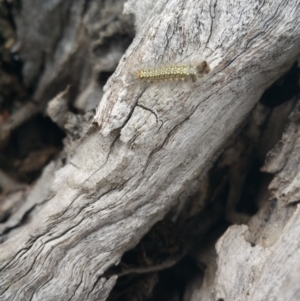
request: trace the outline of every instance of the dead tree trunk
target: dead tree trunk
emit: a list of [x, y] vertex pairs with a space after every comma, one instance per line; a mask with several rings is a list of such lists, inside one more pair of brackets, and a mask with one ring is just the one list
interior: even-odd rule
[[[129, 0], [125, 5], [125, 13], [134, 13], [136, 35], [104, 89], [104, 94], [91, 123], [80, 140], [68, 146], [66, 164], [58, 160], [49, 165], [39, 180], [26, 196], [26, 201], [14, 215], [19, 224], [25, 212], [39, 204], [39, 211], [21, 230], [11, 234], [0, 247], [0, 300], [106, 300], [117, 279], [117, 275], [103, 275], [108, 268], [118, 264], [124, 252], [134, 247], [156, 222], [162, 219], [177, 201], [196, 181], [203, 178], [229, 142], [235, 138], [264, 91], [290, 68], [299, 57], [300, 35], [299, 17], [300, 6], [297, 0], [280, 1], [201, 1], [189, 0], [139, 1]], [[69, 91], [59, 94], [48, 109], [49, 115], [59, 124], [74, 133], [75, 125], [69, 126], [75, 115], [67, 112], [67, 107], [62, 104], [68, 93], [79, 103], [78, 108], [87, 107], [90, 101], [100, 100], [102, 95], [97, 76], [113, 69], [125, 45], [118, 45], [110, 49], [112, 32], [126, 35], [130, 30], [123, 26], [127, 21], [126, 17], [119, 17], [104, 28], [92, 21], [99, 9], [104, 20], [112, 6], [102, 1], [43, 1], [37, 4], [32, 0], [26, 0], [14, 13], [19, 41], [19, 53], [24, 62], [24, 78], [28, 86], [34, 86], [34, 99], [42, 112], [49, 100], [72, 84]], [[248, 226], [232, 226], [219, 241], [216, 247], [218, 256], [217, 273], [208, 288], [212, 291], [211, 300], [288, 300], [297, 300], [299, 260], [299, 209], [285, 215], [286, 225], [280, 228], [272, 244], [261, 243], [258, 236], [268, 235], [270, 224], [265, 223], [255, 238], [250, 240]], [[299, 201], [299, 107], [296, 107], [284, 137], [263, 169], [276, 175], [270, 187], [273, 197], [285, 211], [286, 205]], [[192, 73], [187, 81], [161, 81], [157, 73], [155, 81], [150, 82], [139, 79], [136, 74], [138, 70], [148, 70], [171, 66], [190, 66], [192, 70], [206, 61], [209, 67], [195, 81]], [[91, 46], [96, 53], [97, 47], [106, 55], [106, 63], [92, 64], [87, 57]], [[97, 30], [97, 24], [103, 33], [98, 44], [90, 38]], [[18, 224], [8, 220], [1, 232], [6, 233]], [[197, 287], [192, 294], [201, 294], [201, 289]], [[279, 212], [273, 223], [281, 219]], [[28, 45], [32, 38], [37, 45]], [[84, 31], [84, 26], [90, 30], [89, 35]], [[64, 110], [62, 116], [58, 116], [59, 110]], [[255, 241], [256, 247], [248, 242]]]

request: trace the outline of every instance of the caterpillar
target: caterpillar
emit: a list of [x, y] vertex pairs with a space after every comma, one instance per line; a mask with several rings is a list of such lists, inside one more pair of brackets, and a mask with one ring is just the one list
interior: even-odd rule
[[173, 66], [158, 68], [150, 70], [138, 70], [136, 75], [138, 79], [151, 81], [168, 80], [190, 80], [195, 81], [197, 78], [202, 76], [210, 71], [209, 66], [205, 60], [196, 66], [185, 65], [177, 66]]

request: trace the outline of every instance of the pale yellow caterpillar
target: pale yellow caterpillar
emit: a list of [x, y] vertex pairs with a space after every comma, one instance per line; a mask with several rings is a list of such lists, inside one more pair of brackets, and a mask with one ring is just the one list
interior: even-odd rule
[[166, 80], [190, 80], [195, 81], [197, 78], [202, 76], [210, 71], [210, 69], [206, 61], [202, 61], [199, 65], [195, 66], [185, 65], [177, 66], [173, 66], [158, 68], [150, 70], [141, 70], [137, 71], [137, 78], [143, 80], [153, 81]]

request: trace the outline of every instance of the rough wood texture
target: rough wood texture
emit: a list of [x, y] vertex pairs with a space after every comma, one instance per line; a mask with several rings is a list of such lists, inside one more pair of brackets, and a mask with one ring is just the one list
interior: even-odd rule
[[[267, 210], [263, 208], [260, 219], [265, 221], [263, 227], [253, 235], [254, 228], [259, 226], [256, 219], [256, 223], [252, 222], [249, 227], [245, 226], [234, 226], [230, 228], [217, 244], [217, 250], [219, 259], [217, 275], [214, 290], [216, 300], [220, 299], [229, 300], [299, 300], [299, 277], [300, 259], [299, 247], [300, 243], [299, 236], [300, 219], [299, 215], [300, 211], [299, 205], [292, 206], [291, 204], [299, 201], [298, 191], [300, 184], [298, 178], [299, 172], [299, 103], [290, 117], [290, 122], [280, 142], [276, 145], [263, 169], [266, 172], [275, 173], [275, 176], [269, 187], [271, 192], [271, 199]], [[268, 231], [265, 229], [273, 229]]]
[[[244, 1], [198, 1], [169, 0], [153, 2], [149, 1], [128, 1], [125, 11], [135, 13], [137, 36], [123, 57], [118, 68], [105, 87], [105, 92], [94, 119], [94, 123], [64, 167], [57, 171], [51, 190], [51, 196], [37, 216], [19, 233], [1, 245], [0, 262], [0, 300], [105, 300], [116, 280], [116, 275], [107, 279], [101, 276], [109, 266], [117, 264], [124, 252], [135, 245], [146, 231], [169, 210], [177, 197], [197, 177], [204, 175], [224, 145], [246, 118], [266, 87], [288, 70], [299, 54], [300, 34], [298, 19], [300, 7], [297, 1], [283, 1], [279, 0], [266, 2]], [[200, 64], [204, 59], [209, 63], [212, 72], [194, 82], [168, 82], [148, 84], [136, 80], [135, 73], [138, 69], [164, 65], [189, 64]], [[241, 227], [228, 232], [227, 236], [241, 237], [246, 228]], [[252, 249], [249, 244], [247, 256], [262, 249], [258, 246]], [[218, 252], [227, 252], [222, 247], [224, 239], [218, 243]], [[291, 235], [292, 221], [286, 229], [286, 235]], [[223, 298], [224, 287], [214, 294]], [[44, 95], [48, 89], [42, 89], [36, 95]], [[297, 246], [290, 240], [291, 247]], [[256, 294], [264, 294], [262, 289]], [[281, 254], [276, 253], [274, 260]]]
[[[256, 197], [252, 196], [260, 209], [250, 220], [247, 227], [243, 226], [231, 226], [219, 241], [216, 254], [214, 246], [204, 249], [196, 250], [192, 253], [197, 262], [202, 262], [206, 267], [203, 279], [192, 281], [186, 288], [185, 296], [190, 296], [183, 300], [196, 301], [221, 300], [256, 300], [251, 293], [261, 289], [266, 284], [262, 285], [260, 276], [265, 272], [263, 268], [268, 266], [272, 257], [267, 250], [275, 250], [280, 246], [283, 257], [273, 266], [274, 270], [270, 267], [268, 277], [268, 286], [272, 292], [278, 274], [275, 269], [283, 269], [290, 278], [290, 283], [283, 273], [279, 278], [288, 281], [282, 286], [282, 290], [287, 286], [291, 287], [296, 280], [292, 270], [288, 267], [282, 267], [286, 258], [284, 254], [289, 255], [290, 250], [284, 250], [285, 246], [277, 244], [286, 230], [286, 225], [295, 210], [295, 206], [285, 206], [284, 202], [268, 189], [273, 186], [272, 175], [264, 174], [261, 179], [254, 177], [253, 181], [259, 182]], [[232, 146], [221, 155], [221, 162], [229, 155], [225, 153], [231, 152], [231, 156], [236, 162], [231, 162], [231, 168], [236, 175], [230, 179], [235, 191], [240, 191], [240, 182], [236, 180], [241, 174], [240, 170], [247, 161], [252, 161], [251, 151], [255, 153], [264, 161], [268, 151], [273, 148], [269, 155], [274, 161], [275, 165], [283, 172], [287, 166], [276, 165], [276, 161], [281, 158], [283, 154], [280, 150], [280, 146], [289, 145], [296, 139], [295, 135], [288, 136], [289, 129], [298, 127], [293, 121], [299, 112], [297, 98], [293, 99], [271, 110], [259, 105], [255, 109], [246, 127]], [[246, 137], [255, 142], [253, 150], [247, 151], [242, 152], [243, 157], [232, 154], [232, 149], [238, 150], [239, 142]], [[280, 141], [282, 133], [277, 130], [286, 124], [289, 119], [289, 123], [283, 137], [290, 138]], [[261, 295], [262, 300], [273, 300], [264, 290]], [[256, 253], [250, 250], [260, 245], [260, 251]], [[268, 163], [262, 168], [265, 172], [272, 172], [267, 169]], [[294, 160], [298, 161], [298, 155], [294, 154]], [[288, 182], [282, 179], [286, 185], [290, 186]], [[297, 266], [297, 257], [293, 260]], [[272, 159], [268, 159], [269, 164], [272, 163]], [[231, 192], [228, 198], [230, 203]], [[287, 297], [281, 300], [289, 300]], [[256, 273], [252, 274], [255, 268]]]

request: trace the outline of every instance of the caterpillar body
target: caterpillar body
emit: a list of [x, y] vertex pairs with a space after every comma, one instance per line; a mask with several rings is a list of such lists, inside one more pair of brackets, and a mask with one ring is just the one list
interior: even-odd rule
[[173, 66], [158, 68], [150, 70], [141, 70], [137, 71], [137, 78], [143, 80], [153, 81], [166, 80], [190, 80], [195, 81], [197, 78], [202, 76], [210, 71], [210, 69], [206, 61], [205, 61], [196, 66], [185, 65], [177, 66]]

